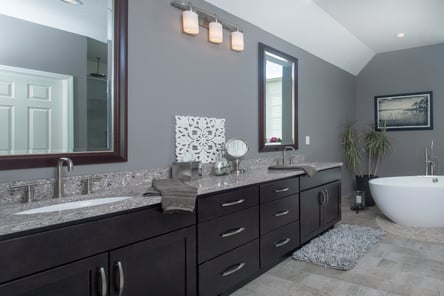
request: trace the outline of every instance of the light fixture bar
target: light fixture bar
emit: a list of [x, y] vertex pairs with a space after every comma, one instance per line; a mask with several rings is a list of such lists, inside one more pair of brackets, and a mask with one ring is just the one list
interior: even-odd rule
[[[174, 7], [179, 9], [183, 11], [189, 10], [191, 8], [194, 12], [198, 14], [199, 18], [199, 25], [205, 28], [209, 28], [209, 23], [214, 22], [214, 16], [215, 14], [190, 4], [190, 2], [188, 1], [173, 0], [170, 4]], [[236, 25], [226, 21], [218, 17], [217, 16], [217, 21], [221, 24], [223, 28], [231, 32], [239, 31], [242, 32], [241, 28]]]

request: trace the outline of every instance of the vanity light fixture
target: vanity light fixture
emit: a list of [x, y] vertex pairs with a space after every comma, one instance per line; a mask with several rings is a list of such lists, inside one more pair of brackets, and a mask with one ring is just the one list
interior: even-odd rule
[[190, 1], [174, 0], [169, 4], [174, 7], [182, 10], [182, 24], [184, 33], [195, 35], [199, 33], [199, 26], [209, 29], [208, 33], [209, 41], [213, 43], [223, 43], [223, 28], [231, 33], [231, 49], [235, 51], [239, 52], [244, 50], [244, 38], [242, 30], [237, 26], [225, 21], [220, 18], [216, 18], [215, 14], [192, 5]]
[[213, 43], [222, 43], [223, 41], [223, 29], [222, 25], [218, 22], [217, 18], [215, 18], [215, 21], [209, 23], [209, 41]]
[[199, 22], [197, 13], [192, 10], [191, 4], [190, 2], [189, 9], [182, 12], [182, 17], [183, 31], [188, 34], [193, 35], [197, 35], [199, 32]]
[[231, 33], [231, 46], [232, 50], [237, 51], [243, 51], [244, 49], [244, 40], [243, 33], [239, 31], [239, 29], [236, 30], [238, 31], [235, 31]]
[[401, 33], [397, 33], [396, 36], [398, 38], [403, 38], [407, 35], [405, 33], [399, 32]]
[[83, 5], [83, 2], [79, 0], [60, 0], [61, 2], [72, 5]]

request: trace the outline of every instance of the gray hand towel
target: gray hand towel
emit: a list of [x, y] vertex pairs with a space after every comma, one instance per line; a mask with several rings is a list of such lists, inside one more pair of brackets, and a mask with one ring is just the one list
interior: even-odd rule
[[[152, 185], [155, 190], [159, 192], [162, 197], [161, 204], [164, 213], [169, 213], [178, 211], [185, 212], [193, 212], [195, 207], [195, 203], [197, 196], [197, 188], [190, 186], [186, 184], [182, 181], [173, 179], [153, 179]], [[152, 195], [155, 193], [151, 190], [143, 195]]]
[[313, 166], [307, 165], [298, 165], [300, 166], [295, 166], [297, 167], [303, 170], [304, 170], [305, 173], [310, 177], [314, 175], [318, 170]]

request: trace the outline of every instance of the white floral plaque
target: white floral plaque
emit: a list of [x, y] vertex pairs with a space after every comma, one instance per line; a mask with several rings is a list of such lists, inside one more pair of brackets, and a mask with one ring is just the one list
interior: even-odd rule
[[176, 136], [176, 161], [200, 161], [204, 163], [216, 162], [217, 158], [218, 148], [225, 144], [225, 119], [210, 118], [204, 117], [180, 116], [175, 116], [176, 124], [175, 128]]

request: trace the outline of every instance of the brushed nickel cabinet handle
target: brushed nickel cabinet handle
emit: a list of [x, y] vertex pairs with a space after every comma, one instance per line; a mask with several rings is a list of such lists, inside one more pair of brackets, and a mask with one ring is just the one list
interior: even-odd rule
[[231, 202], [229, 202], [221, 204], [222, 207], [227, 207], [236, 205], [241, 204], [246, 200], [244, 199], [239, 199], [239, 200]]
[[288, 210], [283, 210], [285, 211], [281, 211], [274, 214], [275, 217], [283, 216], [289, 214], [290, 211]]
[[286, 188], [276, 189], [274, 191], [275, 193], [279, 193], [288, 191], [290, 189], [288, 187], [284, 187]]
[[124, 273], [123, 266], [120, 260], [115, 265], [118, 274], [118, 278], [116, 278], [117, 282], [116, 284], [118, 289], [118, 296], [122, 296], [123, 294], [125, 283]]
[[286, 238], [284, 239], [279, 241], [274, 244], [276, 248], [278, 248], [287, 244], [292, 240], [290, 238]]
[[317, 194], [319, 194], [319, 203], [320, 205], [324, 205], [325, 201], [325, 192], [323, 191], [321, 191]]
[[223, 272], [220, 274], [224, 277], [232, 274], [235, 273], [240, 270], [244, 267], [245, 267], [246, 263], [244, 262], [242, 262], [236, 265], [232, 266], [231, 266]]
[[102, 296], [106, 296], [107, 294], [107, 282], [105, 270], [103, 267], [100, 267], [98, 271], [99, 275], [100, 283], [100, 291], [99, 295]]
[[243, 227], [240, 228], [232, 230], [228, 230], [227, 232], [221, 234], [220, 236], [224, 238], [239, 234], [240, 233], [244, 231], [246, 229]]

